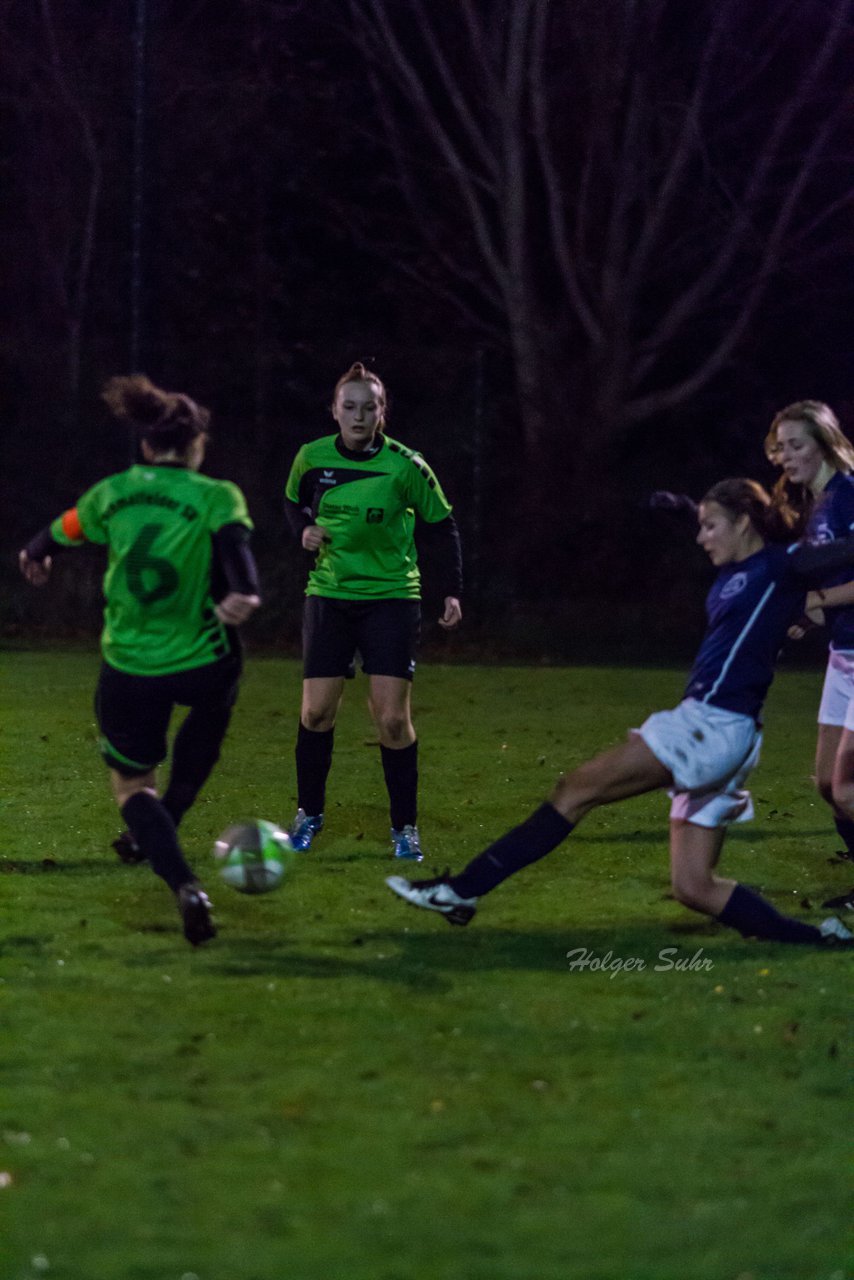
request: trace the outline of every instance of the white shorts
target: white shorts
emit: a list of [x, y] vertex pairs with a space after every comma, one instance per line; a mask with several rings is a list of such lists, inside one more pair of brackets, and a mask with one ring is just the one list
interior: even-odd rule
[[673, 709], [652, 714], [636, 732], [644, 741], [659, 761], [669, 769], [674, 779], [670, 817], [708, 828], [717, 828], [752, 819], [754, 812], [750, 793], [743, 788], [748, 775], [758, 762], [762, 740], [761, 732], [752, 718], [688, 698]]
[[830, 650], [818, 716], [818, 724], [843, 726], [847, 729], [854, 730], [854, 652], [845, 650]]

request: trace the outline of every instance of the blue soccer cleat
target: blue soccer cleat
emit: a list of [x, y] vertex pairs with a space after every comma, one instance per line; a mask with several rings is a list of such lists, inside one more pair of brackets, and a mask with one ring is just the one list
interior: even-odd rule
[[322, 813], [317, 815], [307, 815], [301, 807], [297, 812], [289, 831], [290, 841], [293, 848], [298, 851], [308, 851], [315, 837], [322, 830], [324, 823], [324, 817]]
[[424, 858], [420, 843], [420, 837], [417, 827], [411, 824], [406, 824], [400, 831], [391, 827], [391, 836], [393, 844], [393, 856], [398, 859], [419, 862]]

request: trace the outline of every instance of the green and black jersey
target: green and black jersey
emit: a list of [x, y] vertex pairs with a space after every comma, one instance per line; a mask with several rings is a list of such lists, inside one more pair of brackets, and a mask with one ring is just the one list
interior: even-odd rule
[[414, 536], [416, 516], [432, 526], [449, 518], [452, 509], [431, 469], [420, 455], [394, 440], [380, 435], [372, 449], [356, 453], [344, 447], [338, 434], [306, 443], [296, 455], [286, 486], [286, 499], [327, 532], [327, 539], [319, 550], [308, 583], [306, 594], [346, 600], [420, 599], [420, 578]]
[[232, 483], [207, 477], [180, 466], [137, 464], [94, 485], [76, 505], [50, 525], [50, 534], [58, 545], [73, 546], [88, 542], [107, 545], [109, 558], [104, 583], [106, 606], [101, 648], [106, 662], [121, 671], [142, 675], [162, 675], [206, 665], [230, 652], [226, 627], [216, 618], [211, 590], [213, 555], [212, 536], [226, 525], [239, 524], [252, 529], [243, 493]]

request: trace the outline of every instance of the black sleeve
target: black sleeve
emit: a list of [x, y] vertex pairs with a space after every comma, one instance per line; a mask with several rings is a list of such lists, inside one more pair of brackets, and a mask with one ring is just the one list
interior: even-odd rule
[[442, 598], [450, 597], [461, 598], [463, 588], [461, 543], [457, 525], [454, 516], [450, 515], [437, 523], [420, 522], [417, 527], [416, 541], [426, 549], [433, 562], [436, 580], [440, 587]]
[[309, 511], [298, 503], [285, 498], [285, 512], [288, 523], [295, 538], [301, 542], [302, 531], [314, 522]]
[[795, 545], [789, 554], [793, 572], [799, 577], [810, 579], [817, 579], [828, 572], [847, 566], [851, 566], [854, 579], [854, 536], [827, 543], [811, 543], [803, 542]]
[[[250, 532], [246, 526], [238, 523], [231, 523], [222, 527], [212, 535], [216, 564], [227, 591], [247, 595], [260, 595], [260, 586], [256, 564], [249, 544]], [[215, 590], [215, 598], [219, 593]]]
[[47, 526], [31, 539], [24, 549], [29, 559], [35, 561], [42, 561], [48, 556], [53, 556], [66, 549], [65, 545], [56, 542], [51, 533], [50, 526]]

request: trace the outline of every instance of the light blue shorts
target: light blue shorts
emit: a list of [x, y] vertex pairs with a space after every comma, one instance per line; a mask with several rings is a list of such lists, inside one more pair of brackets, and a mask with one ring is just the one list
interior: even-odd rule
[[847, 650], [830, 650], [818, 716], [818, 724], [842, 727], [849, 730], [854, 730], [854, 652]]
[[671, 710], [654, 713], [636, 731], [658, 760], [670, 770], [674, 781], [670, 817], [704, 827], [717, 828], [752, 819], [754, 812], [751, 797], [744, 784], [750, 772], [758, 762], [762, 740], [761, 732], [752, 718], [688, 698]]

